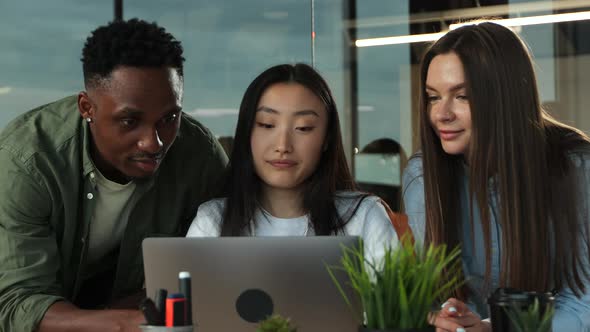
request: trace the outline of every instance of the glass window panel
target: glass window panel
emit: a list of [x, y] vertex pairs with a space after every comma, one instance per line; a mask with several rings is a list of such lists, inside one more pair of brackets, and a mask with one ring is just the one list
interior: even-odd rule
[[138, 17], [156, 22], [163, 26], [183, 43], [185, 51], [185, 83], [184, 110], [198, 119], [218, 136], [233, 136], [240, 102], [247, 87], [254, 78], [265, 69], [278, 63], [311, 62], [311, 17], [309, 1], [286, 0], [279, 1], [269, 0], [237, 1], [233, 0], [199, 1], [178, 0], [170, 1], [144, 0], [125, 0], [124, 18]]
[[[343, 136], [348, 134], [347, 129], [349, 122], [350, 113], [347, 111], [350, 106], [346, 98], [350, 92], [346, 87], [345, 81], [348, 77], [350, 68], [345, 68], [344, 57], [345, 52], [349, 52], [348, 40], [345, 33], [346, 23], [344, 20], [345, 14], [345, 1], [323, 0], [313, 0], [313, 14], [315, 31], [314, 52], [314, 63], [315, 67], [327, 81], [334, 95], [339, 113], [339, 119], [343, 132]], [[344, 147], [349, 153], [350, 146]]]
[[89, 1], [59, 0], [45, 1], [19, 0], [19, 1], [0, 1], [0, 42], [3, 46], [0, 56], [0, 121], [0, 129], [18, 115], [35, 107], [83, 90], [82, 64], [80, 60], [84, 42], [91, 31], [113, 19], [113, 1]]
[[[400, 209], [399, 192], [401, 168], [401, 162], [405, 155], [404, 151], [411, 151], [411, 106], [410, 44], [405, 44], [357, 48], [358, 60], [358, 139], [357, 146], [360, 152], [354, 156], [355, 178], [361, 189], [380, 195], [393, 209]], [[359, 39], [405, 35], [409, 35], [409, 1], [357, 1], [357, 23]], [[394, 149], [396, 153], [388, 153], [387, 149]], [[374, 144], [385, 141], [389, 144]]]

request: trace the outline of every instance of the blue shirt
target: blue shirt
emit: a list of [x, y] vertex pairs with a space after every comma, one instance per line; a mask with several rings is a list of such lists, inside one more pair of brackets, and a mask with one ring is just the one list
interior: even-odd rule
[[[489, 289], [484, 287], [485, 273], [485, 256], [484, 241], [479, 210], [477, 203], [473, 201], [473, 223], [469, 222], [470, 214], [469, 205], [472, 201], [468, 196], [468, 177], [464, 174], [461, 189], [462, 249], [463, 270], [471, 293], [467, 303], [471, 309], [483, 318], [489, 317], [486, 301], [490, 294], [486, 289], [493, 290], [498, 287], [500, 275], [501, 239], [501, 227], [497, 220], [499, 213], [498, 197], [495, 188], [491, 182], [489, 187], [490, 201], [488, 207], [490, 211], [491, 233], [491, 276]], [[553, 320], [553, 331], [590, 331], [590, 282], [586, 281], [586, 292], [581, 298], [577, 298], [571, 290], [567, 288], [560, 290], [555, 298], [555, 314]], [[425, 207], [424, 184], [422, 168], [422, 159], [417, 156], [410, 159], [403, 175], [403, 197], [406, 213], [409, 218], [409, 222], [415, 233], [416, 239], [424, 239], [425, 231]], [[589, 211], [587, 211], [590, 201], [590, 152], [580, 153], [571, 153], [571, 158], [582, 184], [580, 192], [581, 196], [580, 213], [584, 221], [588, 222]], [[587, 251], [583, 260], [590, 269], [590, 264]], [[473, 228], [473, 238], [471, 237]]]

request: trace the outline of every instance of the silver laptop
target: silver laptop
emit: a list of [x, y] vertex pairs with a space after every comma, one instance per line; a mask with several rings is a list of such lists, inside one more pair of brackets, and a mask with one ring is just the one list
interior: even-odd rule
[[[317, 236], [313, 237], [235, 237], [213, 238], [148, 238], [143, 241], [143, 252], [147, 295], [153, 298], [158, 288], [166, 288], [169, 294], [178, 292], [178, 271], [189, 271], [192, 279], [192, 318], [198, 332], [228, 332], [255, 331], [259, 320], [271, 314], [279, 314], [290, 319], [300, 332], [325, 332], [330, 331], [357, 332], [361, 313], [357, 300], [354, 310], [346, 304], [325, 267], [339, 265], [343, 246], [360, 246], [359, 238], [350, 236]], [[342, 284], [348, 283], [346, 275], [341, 270], [335, 274]], [[353, 298], [351, 287], [344, 287], [348, 297]]]

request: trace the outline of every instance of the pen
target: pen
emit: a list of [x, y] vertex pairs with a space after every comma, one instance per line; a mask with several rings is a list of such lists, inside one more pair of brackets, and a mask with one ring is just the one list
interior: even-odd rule
[[166, 319], [166, 306], [167, 290], [165, 289], [159, 289], [156, 291], [155, 300], [155, 305], [160, 315], [160, 320], [162, 324], [163, 325]]
[[190, 273], [186, 271], [179, 272], [179, 292], [183, 294], [186, 300], [186, 325], [192, 325], [192, 316], [191, 293], [191, 277]]
[[139, 308], [142, 312], [146, 320], [147, 325], [161, 326], [164, 322], [162, 321], [160, 312], [156, 308], [154, 302], [149, 298], [145, 298], [140, 304]]

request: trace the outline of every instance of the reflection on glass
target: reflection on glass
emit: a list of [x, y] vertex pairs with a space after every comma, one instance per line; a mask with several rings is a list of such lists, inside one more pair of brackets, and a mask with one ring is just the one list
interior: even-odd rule
[[3, 47], [0, 53], [0, 128], [4, 127], [7, 123], [18, 115], [33, 108], [78, 92], [83, 90], [82, 64], [80, 60], [83, 43], [91, 30], [113, 19], [113, 1], [92, 1], [56, 0], [48, 1], [20, 0], [18, 1], [3, 1], [0, 5], [0, 43]]
[[[339, 108], [345, 142], [352, 136], [345, 128], [356, 127], [359, 140], [346, 150], [360, 149], [375, 139], [386, 137], [397, 141], [408, 155], [417, 149], [415, 132], [417, 87], [417, 62], [428, 43], [419, 43], [357, 48], [357, 91], [348, 91], [346, 80], [351, 77], [351, 69], [344, 64], [345, 55], [355, 43], [346, 39], [347, 28], [355, 27], [358, 39], [440, 32], [461, 18], [474, 18], [482, 15], [509, 18], [537, 16], [590, 11], [590, 6], [586, 0], [552, 1], [511, 0], [463, 2], [462, 8], [451, 7], [448, 2], [434, 1], [347, 0], [343, 1], [321, 0], [258, 0], [248, 1], [124, 0], [124, 18], [136, 17], [160, 23], [184, 43], [186, 57], [184, 110], [195, 116], [218, 136], [233, 136], [241, 98], [249, 83], [256, 75], [274, 64], [286, 62], [312, 62], [312, 33], [315, 34], [315, 65], [330, 84]], [[95, 27], [113, 19], [113, 1], [96, 2], [68, 0], [45, 2], [22, 0], [0, 5], [0, 42], [5, 46], [0, 53], [0, 127], [19, 114], [34, 107], [83, 90], [80, 54], [86, 35]], [[559, 119], [590, 132], [590, 112], [585, 111], [590, 105], [590, 75], [586, 74], [590, 67], [590, 19], [570, 22], [524, 26], [518, 29], [535, 55], [537, 75], [543, 104]], [[380, 174], [381, 159], [360, 153], [355, 156], [356, 179], [395, 183], [398, 176]], [[345, 20], [345, 10], [351, 6], [356, 7], [356, 21]], [[358, 109], [358, 122], [351, 123], [351, 107]], [[349, 105], [350, 95], [357, 93], [358, 105]], [[405, 158], [398, 161], [403, 169]]]
[[310, 7], [308, 2], [291, 0], [284, 1], [264, 0], [245, 1], [225, 0], [210, 1], [206, 0], [187, 1], [125, 0], [125, 17], [138, 16], [148, 20], [156, 21], [164, 26], [182, 42], [185, 49], [185, 86], [184, 111], [194, 116], [218, 136], [233, 136], [237, 119], [239, 104], [246, 89], [255, 76], [267, 68], [278, 63], [303, 62], [311, 63], [311, 46]]

